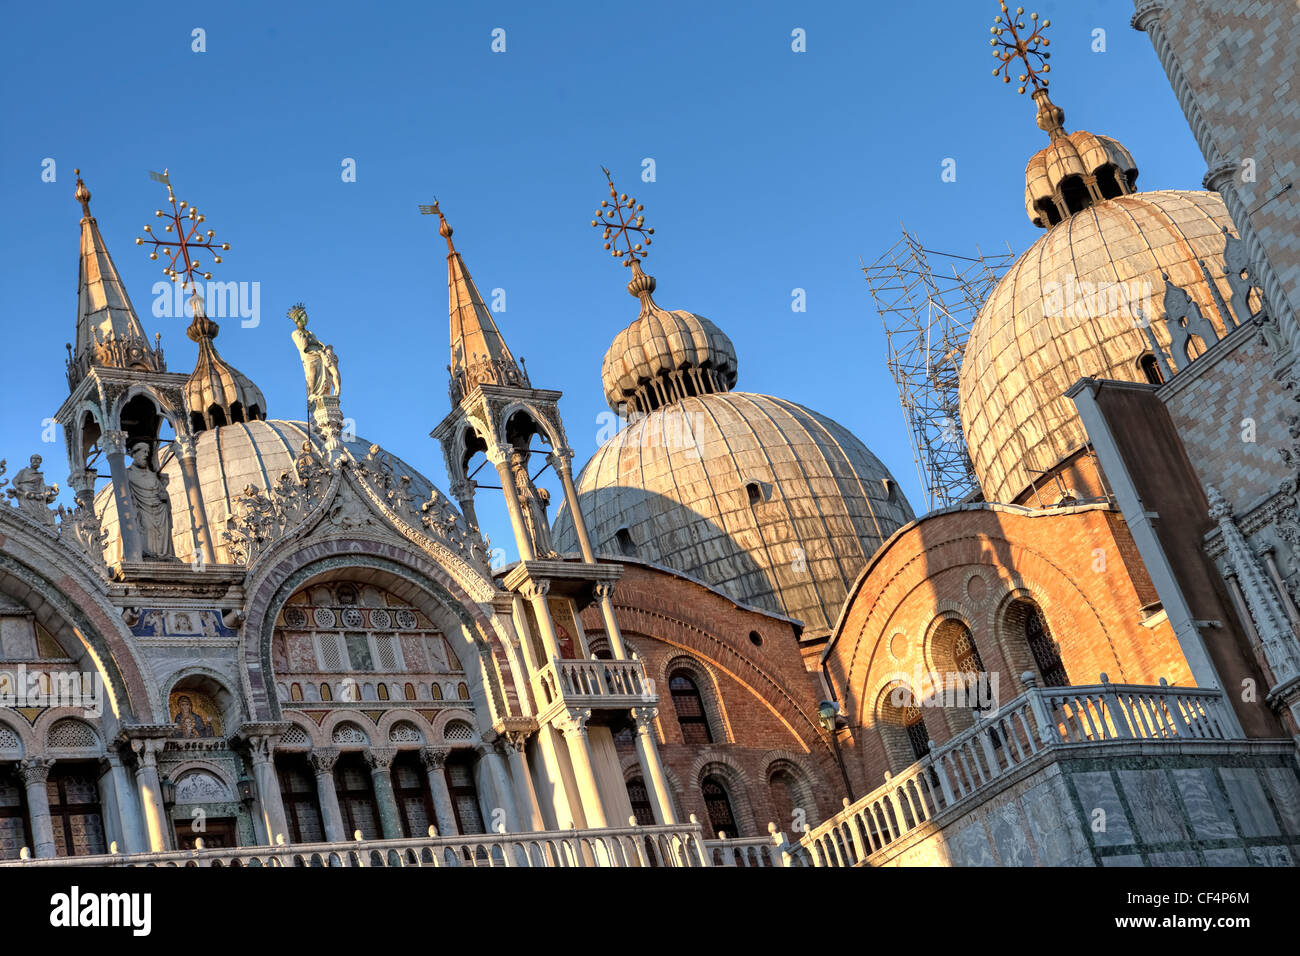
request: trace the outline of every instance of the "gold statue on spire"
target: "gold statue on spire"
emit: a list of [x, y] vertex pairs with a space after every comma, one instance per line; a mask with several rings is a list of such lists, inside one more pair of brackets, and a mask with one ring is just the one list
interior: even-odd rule
[[[644, 226], [643, 206], [625, 193], [619, 194], [613, 183], [610, 171], [601, 167], [608, 180], [610, 200], [603, 200], [591, 223], [593, 227], [603, 227], [604, 248], [610, 251], [613, 257], [625, 259], [623, 266], [632, 266], [647, 255], [654, 229]], [[641, 237], [642, 242], [636, 242], [630, 233]], [[625, 248], [617, 248], [620, 241], [624, 244]]]
[[1033, 31], [1026, 33], [1027, 25], [1021, 18], [1025, 12], [1023, 7], [1017, 7], [1014, 16], [1010, 13], [1005, 0], [1001, 0], [1000, 5], [1003, 14], [995, 16], [990, 45], [994, 47], [992, 54], [1002, 62], [992, 72], [995, 77], [1000, 75], [1004, 83], [1011, 83], [1011, 64], [1013, 60], [1020, 60], [1026, 71], [1018, 75], [1019, 84], [1018, 93], [1024, 94], [1029, 83], [1035, 90], [1046, 89], [1049, 82], [1043, 74], [1050, 72], [1050, 53], [1041, 48], [1050, 46], [1050, 40], [1041, 32], [1050, 25], [1050, 20], [1040, 20], [1037, 12], [1028, 14]]

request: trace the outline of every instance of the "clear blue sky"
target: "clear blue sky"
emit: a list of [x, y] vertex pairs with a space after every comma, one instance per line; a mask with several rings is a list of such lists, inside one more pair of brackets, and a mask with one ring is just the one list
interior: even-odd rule
[[[181, 319], [154, 319], [150, 309], [159, 269], [133, 241], [166, 194], [147, 172], [169, 166], [180, 197], [193, 201], [232, 248], [214, 278], [261, 283], [261, 326], [223, 321], [218, 348], [265, 391], [271, 417], [302, 418], [303, 377], [284, 310], [303, 299], [319, 338], [336, 346], [344, 378], [344, 409], [361, 435], [401, 455], [446, 489], [441, 451], [426, 434], [448, 412], [446, 284], [443, 241], [415, 205], [439, 198], [479, 288], [506, 290], [506, 310], [496, 318], [536, 385], [557, 388], [578, 464], [593, 453], [603, 401], [598, 373], [607, 344], [637, 313], [622, 268], [603, 251], [590, 215], [605, 193], [601, 164], [643, 204], [657, 237], [647, 264], [661, 305], [705, 314], [732, 336], [740, 359], [740, 389], [784, 396], [837, 419], [861, 437], [893, 471], [919, 511], [923, 501], [895, 388], [884, 364], [884, 335], [860, 270], [896, 241], [901, 219], [931, 248], [962, 253], [1011, 245], [1018, 253], [1040, 235], [1023, 214], [1023, 165], [1047, 139], [1035, 126], [1032, 101], [990, 77], [992, 0], [924, 4], [752, 2], [741, 5], [660, 0], [654, 4], [514, 3], [6, 4], [0, 73], [4, 134], [0, 159], [0, 307], [6, 334], [0, 365], [6, 399], [0, 446], [13, 474], [34, 450], [46, 454], [47, 479], [67, 485], [64, 444], [41, 445], [42, 422], [66, 397], [63, 344], [74, 332], [79, 208], [72, 197], [76, 165], [93, 191], [92, 208], [149, 333], [161, 331], [170, 371], [189, 371], [196, 356]], [[1118, 136], [1138, 159], [1141, 188], [1199, 188], [1205, 165], [1146, 37], [1129, 28], [1130, 0], [1052, 1], [1033, 7], [1052, 20], [1052, 91], [1068, 125]], [[496, 544], [511, 544], [497, 492], [480, 492], [479, 513]], [[792, 289], [806, 289], [807, 313], [791, 313]], [[792, 29], [806, 30], [807, 53], [791, 52]], [[642, 158], [656, 160], [657, 181], [640, 181]], [[941, 182], [941, 162], [957, 160], [957, 182]], [[57, 182], [41, 182], [44, 158], [57, 160]], [[193, 28], [206, 31], [206, 53], [191, 52]], [[357, 182], [341, 181], [343, 159], [356, 160]], [[1095, 28], [1106, 30], [1106, 53], [1090, 51]], [[493, 29], [505, 29], [506, 53], [491, 51]]]

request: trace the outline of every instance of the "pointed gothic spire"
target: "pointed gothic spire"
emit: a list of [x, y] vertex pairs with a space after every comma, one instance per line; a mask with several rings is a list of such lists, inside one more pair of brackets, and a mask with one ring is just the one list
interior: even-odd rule
[[474, 283], [460, 253], [455, 250], [452, 240], [453, 231], [436, 202], [430, 208], [440, 219], [439, 233], [445, 238], [449, 250], [447, 255], [449, 298], [451, 400], [454, 406], [478, 385], [483, 384], [530, 387], [526, 373], [516, 361]]
[[189, 300], [194, 320], [187, 329], [187, 336], [200, 346], [195, 368], [185, 386], [186, 401], [192, 427], [196, 432], [244, 421], [266, 420], [266, 401], [260, 390], [252, 380], [228, 363], [219, 353], [214, 342], [220, 326], [207, 317], [203, 300], [196, 290]]
[[161, 349], [149, 343], [89, 206], [91, 194], [81, 178], [79, 170], [75, 170], [77, 187], [74, 195], [82, 207], [78, 293], [78, 313], [75, 344], [71, 349], [68, 364], [69, 385], [74, 389], [92, 365], [120, 368], [135, 368], [158, 372], [165, 371]]

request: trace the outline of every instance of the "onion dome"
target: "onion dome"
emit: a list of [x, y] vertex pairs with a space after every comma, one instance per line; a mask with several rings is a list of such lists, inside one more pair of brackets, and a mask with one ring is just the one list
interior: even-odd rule
[[683, 310], [665, 311], [654, 301], [655, 279], [641, 270], [639, 261], [632, 259], [634, 275], [628, 286], [629, 293], [640, 299], [641, 309], [637, 319], [616, 336], [605, 356], [602, 369], [602, 378], [607, 403], [617, 412], [621, 407], [631, 412], [647, 412], [689, 396], [729, 391], [736, 384], [738, 365], [735, 350], [729, 338], [710, 320]]
[[193, 431], [198, 432], [240, 422], [265, 420], [266, 416], [266, 401], [260, 389], [245, 375], [225, 361], [217, 350], [213, 341], [219, 332], [219, 325], [206, 316], [203, 301], [196, 291], [189, 300], [194, 317], [186, 335], [199, 345], [199, 353], [195, 368], [185, 386], [185, 397]]
[[1039, 88], [1032, 94], [1038, 105], [1037, 124], [1050, 136], [1050, 143], [1032, 156], [1027, 165], [1025, 200], [1027, 215], [1036, 226], [1048, 228], [1098, 202], [1134, 192], [1138, 173], [1135, 161], [1127, 149], [1115, 139], [1085, 131], [1067, 133], [1064, 129], [1064, 111], [1051, 102], [1046, 88]]

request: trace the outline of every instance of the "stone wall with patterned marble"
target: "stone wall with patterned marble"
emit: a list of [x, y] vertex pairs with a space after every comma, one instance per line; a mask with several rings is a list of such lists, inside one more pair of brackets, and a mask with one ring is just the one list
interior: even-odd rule
[[1126, 746], [1124, 756], [1112, 756], [1105, 747], [1085, 747], [1044, 767], [981, 802], [969, 812], [876, 854], [873, 866], [1295, 866], [1300, 860], [1300, 773], [1293, 753], [1282, 743], [1267, 753], [1240, 753], [1229, 743], [1210, 752], [1169, 754], [1167, 744]]

